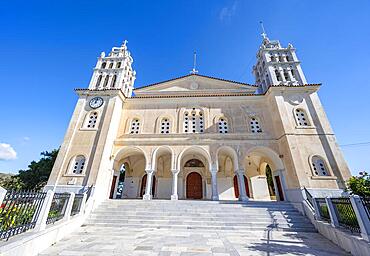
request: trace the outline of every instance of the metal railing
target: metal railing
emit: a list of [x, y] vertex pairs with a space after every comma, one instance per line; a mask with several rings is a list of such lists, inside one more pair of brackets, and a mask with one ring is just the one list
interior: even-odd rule
[[8, 240], [10, 237], [24, 232], [35, 227], [36, 223], [41, 211], [42, 206], [45, 200], [46, 194], [42, 192], [28, 191], [8, 191], [5, 195], [4, 199], [0, 207], [0, 239]]
[[325, 220], [330, 222], [330, 216], [327, 204], [325, 198], [315, 198], [316, 204], [317, 202], [319, 212], [321, 219]]
[[368, 218], [370, 219], [370, 197], [362, 197], [361, 200], [364, 207], [365, 207]]
[[46, 222], [47, 225], [52, 224], [59, 220], [63, 218], [65, 214], [68, 201], [70, 197], [70, 193], [55, 193], [53, 197], [51, 205]]
[[356, 216], [355, 212], [351, 203], [349, 197], [341, 197], [339, 198], [330, 198], [331, 201], [333, 205], [334, 209], [336, 215], [340, 226], [350, 230], [352, 232], [360, 233], [360, 229]]
[[83, 202], [84, 194], [76, 194], [74, 198], [74, 199], [71, 212], [71, 216], [73, 216], [79, 213]]
[[304, 187], [304, 191], [307, 199], [307, 202], [311, 205], [309, 206], [314, 207], [314, 199], [310, 192]]

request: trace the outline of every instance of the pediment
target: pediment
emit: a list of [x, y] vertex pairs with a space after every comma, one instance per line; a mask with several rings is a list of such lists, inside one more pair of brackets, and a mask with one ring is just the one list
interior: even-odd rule
[[142, 87], [134, 90], [135, 95], [172, 95], [177, 94], [181, 95], [202, 94], [235, 93], [254, 93], [257, 88], [256, 86], [238, 82], [205, 76], [193, 74], [177, 78], [154, 84]]

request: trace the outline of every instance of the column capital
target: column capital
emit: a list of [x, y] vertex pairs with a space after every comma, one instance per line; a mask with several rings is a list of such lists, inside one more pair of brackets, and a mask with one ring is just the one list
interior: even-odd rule
[[173, 169], [170, 171], [174, 174], [178, 174], [180, 171], [181, 170]]
[[154, 173], [154, 170], [152, 169], [145, 169], [145, 171], [148, 175]]
[[244, 169], [239, 169], [235, 171], [235, 173], [240, 175], [244, 175], [244, 171], [245, 173]]

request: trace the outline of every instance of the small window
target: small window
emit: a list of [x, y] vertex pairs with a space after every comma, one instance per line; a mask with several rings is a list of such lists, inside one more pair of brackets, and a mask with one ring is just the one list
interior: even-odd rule
[[300, 109], [296, 109], [295, 112], [295, 116], [298, 126], [302, 126], [302, 127], [307, 126], [311, 125], [310, 124], [308, 120], [307, 115], [305, 111], [306, 110]]
[[130, 132], [132, 134], [137, 134], [139, 133], [140, 123], [139, 119], [133, 119], [131, 123]]
[[115, 74], [112, 79], [111, 86], [113, 89], [115, 86], [115, 85], [117, 77]]
[[262, 131], [259, 119], [256, 117], [251, 117], [250, 120], [250, 131], [253, 133], [261, 133]]
[[160, 133], [162, 134], [166, 134], [170, 133], [170, 122], [169, 118], [164, 118], [161, 120]]
[[101, 69], [105, 69], [106, 65], [106, 62], [103, 62], [101, 66]]
[[218, 121], [218, 129], [219, 133], [228, 133], [228, 122], [226, 118], [225, 117], [221, 117]]
[[290, 71], [284, 70], [284, 74], [285, 80], [289, 81], [290, 80], [288, 72]]
[[120, 68], [121, 66], [121, 62], [117, 62], [116, 67], [116, 68]]
[[316, 176], [329, 176], [330, 174], [326, 166], [325, 162], [321, 157], [317, 156], [313, 156], [312, 159], [312, 163], [311, 161], [313, 172]]
[[96, 87], [97, 89], [100, 85], [102, 79], [102, 75], [99, 75], [99, 76], [96, 83]]
[[280, 75], [280, 73], [276, 68], [275, 73], [276, 77], [278, 81], [282, 81], [282, 79]]
[[84, 169], [85, 163], [85, 157], [81, 155], [77, 155], [79, 156], [74, 157], [72, 161], [71, 169], [71, 173], [76, 174], [82, 174]]
[[286, 61], [289, 62], [290, 60], [290, 59], [289, 55], [286, 55]]
[[113, 63], [112, 61], [109, 65], [110, 70], [112, 67], [113, 69]]
[[96, 112], [92, 112], [88, 114], [88, 117], [86, 126], [87, 128], [91, 128], [92, 129], [96, 127], [97, 120], [98, 116], [98, 113]]
[[109, 78], [108, 74], [105, 78], [103, 86], [103, 88], [107, 87], [109, 79]]

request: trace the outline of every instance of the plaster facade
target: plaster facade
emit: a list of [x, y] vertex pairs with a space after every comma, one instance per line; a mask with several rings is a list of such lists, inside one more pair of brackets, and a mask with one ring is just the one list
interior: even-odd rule
[[293, 45], [283, 48], [278, 41], [271, 41], [265, 36], [257, 55], [257, 63], [253, 70], [256, 77], [256, 85], [199, 75], [193, 72], [189, 75], [134, 89], [135, 73], [131, 65], [133, 60], [125, 42], [119, 47], [114, 47], [107, 57], [102, 53], [96, 66], [88, 89], [76, 89], [79, 98], [46, 188], [62, 191], [76, 192], [94, 185], [96, 196], [101, 200], [109, 198], [177, 199], [196, 198], [218, 200], [247, 200], [251, 198], [258, 200], [283, 200], [296, 201], [300, 194], [300, 186], [320, 191], [344, 190], [346, 181], [351, 175], [317, 94], [321, 84], [307, 84]]

